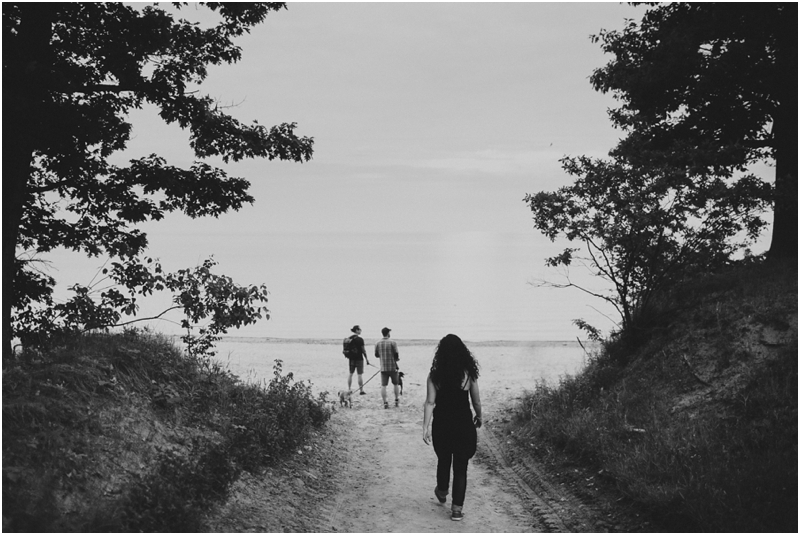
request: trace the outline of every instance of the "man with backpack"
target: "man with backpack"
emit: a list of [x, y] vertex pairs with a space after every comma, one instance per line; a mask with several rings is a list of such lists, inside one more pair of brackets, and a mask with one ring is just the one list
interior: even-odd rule
[[361, 329], [359, 325], [355, 325], [351, 330], [354, 334], [344, 339], [343, 344], [343, 353], [349, 361], [349, 373], [347, 383], [349, 391], [352, 391], [351, 385], [352, 381], [353, 373], [357, 371], [360, 395], [365, 395], [363, 388], [363, 377], [364, 363], [369, 364], [365, 348], [364, 340], [360, 337]]

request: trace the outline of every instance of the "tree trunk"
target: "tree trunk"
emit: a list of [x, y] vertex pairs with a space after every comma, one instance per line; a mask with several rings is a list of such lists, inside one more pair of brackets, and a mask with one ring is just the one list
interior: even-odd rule
[[798, 49], [797, 4], [787, 5], [787, 12], [783, 18], [778, 29], [777, 69], [783, 78], [776, 80], [778, 99], [780, 108], [773, 122], [773, 128], [776, 168], [773, 234], [768, 257], [768, 261], [797, 261], [798, 249], [798, 81]]
[[[11, 316], [13, 306], [14, 282], [16, 271], [16, 247], [30, 169], [32, 150], [27, 150], [18, 143], [6, 142], [3, 159], [3, 246], [2, 250], [3, 290], [3, 310], [2, 314], [3, 328], [3, 361], [13, 356], [12, 343]], [[8, 128], [13, 115], [4, 109], [3, 116], [3, 130], [7, 132], [14, 131]]]
[[[794, 120], [794, 136], [785, 131], [781, 137], [790, 139], [776, 144], [776, 170], [773, 232], [768, 257], [768, 261], [783, 261], [792, 260], [797, 261], [798, 251], [798, 179], [797, 175], [798, 169], [797, 161], [798, 157], [797, 114], [797, 107], [795, 103]], [[775, 129], [777, 132], [779, 120], [775, 121]]]
[[[15, 35], [7, 39], [4, 31], [3, 48], [3, 131], [6, 135], [3, 144], [3, 244], [2, 248], [3, 292], [2, 330], [3, 334], [3, 362], [13, 356], [11, 320], [16, 270], [16, 250], [34, 153], [43, 122], [40, 110], [47, 95], [48, 80], [50, 75], [50, 57], [51, 23], [57, 4], [37, 3], [32, 2], [18, 5], [20, 24]], [[7, 16], [5, 3], [3, 16], [5, 24]]]

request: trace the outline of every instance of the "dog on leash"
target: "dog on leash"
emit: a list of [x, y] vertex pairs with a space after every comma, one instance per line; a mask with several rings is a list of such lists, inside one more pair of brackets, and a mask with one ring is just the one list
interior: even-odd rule
[[352, 392], [350, 391], [341, 390], [338, 393], [340, 407], [345, 407], [352, 408]]

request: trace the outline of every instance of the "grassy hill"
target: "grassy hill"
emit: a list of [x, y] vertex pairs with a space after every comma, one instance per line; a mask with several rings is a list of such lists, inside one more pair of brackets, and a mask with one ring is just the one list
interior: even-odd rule
[[273, 380], [260, 384], [246, 384], [209, 359], [188, 357], [166, 337], [131, 330], [123, 334], [85, 336], [61, 347], [45, 351], [26, 351], [3, 365], [3, 532], [80, 531], [202, 531], [204, 514], [211, 503], [221, 500], [242, 471], [255, 472], [278, 461], [301, 446], [331, 416], [324, 397], [312, 397], [310, 385], [294, 382], [291, 374], [283, 375], [280, 363], [275, 363]]
[[682, 531], [797, 531], [797, 387], [797, 270], [794, 266], [740, 265], [722, 274], [705, 276], [674, 289], [647, 317], [641, 317], [638, 331], [621, 334], [606, 342], [580, 375], [562, 378], [559, 385], [540, 384], [522, 401], [512, 425], [517, 444], [539, 460], [573, 464], [588, 468], [653, 519], [660, 529]]

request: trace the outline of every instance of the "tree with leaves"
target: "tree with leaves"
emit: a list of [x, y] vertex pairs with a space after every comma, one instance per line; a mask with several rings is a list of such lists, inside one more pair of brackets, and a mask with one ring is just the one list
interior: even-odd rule
[[798, 156], [798, 15], [796, 3], [670, 3], [654, 5], [647, 10], [640, 23], [630, 20], [622, 31], [603, 31], [593, 38], [615, 59], [593, 73], [591, 81], [596, 90], [613, 93], [623, 106], [611, 112], [612, 123], [629, 134], [611, 154], [635, 165], [648, 166], [656, 159], [674, 166], [684, 166], [690, 174], [714, 174], [729, 177], [758, 161], [774, 161], [774, 226], [768, 258], [797, 260], [798, 250], [797, 188]]
[[[54, 280], [36, 269], [31, 259], [59, 247], [119, 258], [114, 281], [128, 290], [128, 295], [106, 293], [104, 303], [118, 311], [105, 320], [119, 319], [119, 312], [136, 312], [135, 294], [173, 284], [188, 315], [201, 311], [205, 318], [220, 311], [220, 330], [262, 309], [247, 308], [267, 294], [263, 288], [250, 288], [250, 298], [238, 293], [243, 309], [236, 308], [238, 287], [221, 278], [209, 278], [206, 265], [200, 267], [193, 281], [166, 278], [145, 266], [146, 235], [135, 227], [146, 220], [161, 220], [167, 212], [180, 211], [192, 217], [215, 216], [253, 202], [246, 180], [230, 176], [201, 159], [216, 156], [227, 162], [256, 157], [304, 162], [312, 157], [313, 139], [295, 134], [296, 124], [286, 123], [267, 128], [256, 123], [245, 125], [222, 111], [212, 99], [196, 92], [210, 65], [237, 62], [242, 52], [233, 42], [272, 12], [285, 8], [283, 3], [205, 3], [206, 7], [216, 13], [220, 22], [207, 28], [177, 17], [156, 4], [147, 6], [116, 3], [25, 3], [3, 3], [3, 126], [4, 134], [3, 183], [3, 356], [11, 355], [14, 321], [39, 304], [49, 305]], [[146, 103], [156, 106], [163, 121], [190, 130], [190, 143], [198, 160], [188, 170], [172, 166], [160, 155], [147, 155], [120, 167], [109, 162], [110, 155], [125, 148], [132, 130], [126, 114]], [[194, 282], [213, 279], [218, 297], [238, 311], [225, 321], [225, 310], [190, 302]]]
[[[580, 157], [562, 159], [563, 169], [576, 178], [575, 182], [554, 192], [543, 192], [525, 197], [533, 212], [535, 227], [552, 240], [562, 236], [570, 241], [583, 243], [585, 256], [575, 255], [580, 249], [571, 247], [546, 261], [547, 266], [568, 268], [577, 260], [597, 276], [609, 282], [611, 290], [604, 292], [592, 290], [574, 283], [568, 276], [565, 283], [544, 283], [553, 286], [574, 287], [610, 303], [620, 314], [622, 331], [637, 327], [637, 315], [650, 307], [661, 291], [687, 277], [716, 269], [725, 264], [733, 253], [752, 244], [766, 224], [761, 215], [766, 208], [771, 189], [754, 175], [744, 177], [733, 184], [713, 175], [690, 177], [680, 168], [652, 168], [646, 171], [623, 162]], [[593, 328], [581, 320], [575, 320], [577, 325], [591, 334]]]
[[[555, 192], [543, 192], [524, 198], [534, 213], [535, 227], [552, 239], [561, 236], [584, 245], [583, 258], [573, 246], [546, 261], [548, 265], [568, 267], [579, 257], [596, 275], [611, 283], [607, 294], [580, 288], [611, 303], [620, 313], [622, 331], [635, 327], [637, 313], [648, 308], [664, 288], [696, 273], [712, 271], [727, 263], [733, 254], [752, 244], [766, 225], [762, 215], [774, 203], [773, 237], [769, 255], [772, 260], [797, 258], [797, 4], [656, 4], [648, 9], [640, 22], [628, 21], [623, 31], [604, 31], [592, 38], [615, 59], [592, 74], [591, 81], [596, 90], [612, 93], [623, 105], [609, 113], [613, 124], [627, 133], [606, 159], [564, 158], [561, 165], [577, 181]], [[749, 171], [753, 163], [775, 161], [776, 175], [774, 185]], [[580, 319], [575, 323], [592, 333], [592, 328]], [[560, 286], [576, 286], [570, 279]]]

